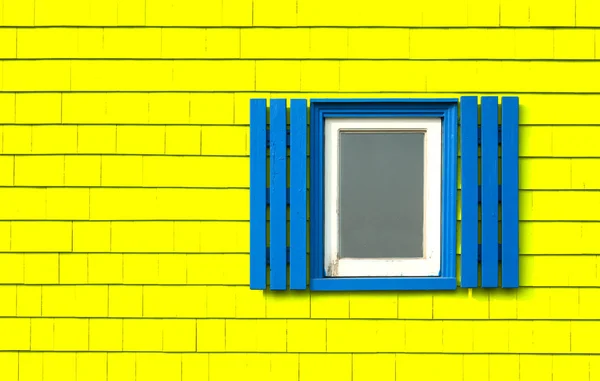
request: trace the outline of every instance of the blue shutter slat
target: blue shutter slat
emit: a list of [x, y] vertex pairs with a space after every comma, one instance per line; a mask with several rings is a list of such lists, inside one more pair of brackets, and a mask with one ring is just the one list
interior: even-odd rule
[[478, 219], [479, 197], [478, 174], [478, 110], [477, 97], [473, 96], [461, 97], [461, 172], [462, 176], [461, 193], [462, 197], [461, 254], [461, 288], [473, 288], [478, 286]]
[[513, 288], [518, 287], [519, 283], [518, 275], [519, 271], [518, 244], [519, 239], [518, 222], [518, 180], [519, 176], [518, 169], [518, 109], [519, 105], [517, 97], [502, 97], [502, 144], [501, 148], [502, 162], [502, 171], [501, 175], [502, 187], [502, 220], [501, 224], [502, 234], [502, 288]]
[[250, 289], [261, 290], [266, 289], [266, 263], [267, 259], [266, 248], [266, 207], [267, 203], [266, 196], [266, 146], [267, 142], [266, 135], [266, 99], [252, 99], [250, 103], [250, 220]]
[[482, 153], [481, 166], [482, 190], [481, 194], [482, 216], [482, 287], [491, 288], [498, 287], [498, 231], [498, 135], [497, 131], [498, 121], [498, 97], [487, 96], [481, 99], [481, 132], [482, 140], [481, 149]]
[[270, 205], [270, 288], [274, 290], [286, 290], [287, 284], [286, 246], [287, 236], [287, 223], [286, 219], [287, 203], [286, 198], [287, 164], [286, 123], [286, 99], [272, 99], [270, 103]]
[[296, 290], [305, 290], [307, 283], [306, 264], [307, 230], [306, 224], [307, 218], [307, 167], [306, 163], [307, 149], [307, 117], [307, 104], [305, 99], [293, 99], [290, 106], [290, 189], [289, 193], [290, 207], [290, 288]]

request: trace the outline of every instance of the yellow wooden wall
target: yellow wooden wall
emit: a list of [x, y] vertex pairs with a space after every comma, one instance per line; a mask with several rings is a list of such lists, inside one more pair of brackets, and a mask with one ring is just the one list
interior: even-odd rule
[[[600, 380], [600, 278], [598, 267], [600, 241], [600, 1], [594, 0], [73, 0], [0, 0], [0, 381], [228, 381], [232, 380], [315, 381], [463, 380], [468, 381], [562, 381]], [[249, 290], [249, 170], [248, 147], [249, 99], [253, 97], [440, 97], [517, 93], [521, 102], [520, 214], [521, 288], [516, 291], [357, 293], [262, 292]]]

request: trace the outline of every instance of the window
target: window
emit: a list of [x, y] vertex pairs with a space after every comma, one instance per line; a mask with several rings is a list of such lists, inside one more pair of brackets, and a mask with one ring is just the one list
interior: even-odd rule
[[452, 289], [456, 287], [455, 262], [456, 230], [457, 100], [312, 100], [311, 105], [310, 207], [311, 217], [311, 290], [434, 289]]
[[[310, 104], [310, 130], [307, 121], [307, 99], [292, 99], [289, 103], [284, 99], [260, 99], [250, 101], [250, 288], [257, 290], [305, 290], [307, 286], [307, 256], [309, 261], [309, 288], [316, 291], [407, 290], [451, 290], [457, 287], [456, 262], [461, 262], [460, 287], [514, 288], [519, 286], [519, 220], [518, 183], [519, 99], [512, 96], [503, 97], [489, 96], [465, 96], [460, 98], [461, 184], [458, 191], [458, 99], [311, 99]], [[459, 258], [457, 254], [457, 232], [461, 232]], [[459, 198], [461, 207], [460, 219], [456, 212]]]
[[325, 120], [325, 160], [324, 164], [325, 192], [325, 246], [324, 251], [326, 277], [368, 276], [434, 276], [439, 274], [440, 268], [441, 164], [441, 118], [400, 118], [344, 119], [329, 118]]

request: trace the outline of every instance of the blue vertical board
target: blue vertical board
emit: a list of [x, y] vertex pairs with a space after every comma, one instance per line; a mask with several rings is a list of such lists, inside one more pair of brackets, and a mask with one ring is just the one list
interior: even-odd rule
[[482, 287], [489, 288], [498, 287], [498, 217], [498, 131], [498, 97], [492, 96], [481, 97], [481, 173], [482, 189], [481, 193], [482, 225]]
[[287, 286], [286, 244], [287, 240], [287, 211], [286, 188], [287, 179], [286, 108], [286, 99], [272, 99], [270, 103], [270, 289], [275, 290], [285, 290]]
[[306, 274], [307, 230], [306, 224], [307, 218], [306, 212], [307, 208], [307, 104], [305, 99], [293, 99], [290, 106], [290, 189], [289, 193], [290, 205], [290, 288], [296, 290], [306, 290], [307, 280]]
[[501, 178], [502, 184], [502, 220], [501, 224], [502, 234], [502, 288], [516, 288], [519, 284], [519, 261], [518, 253], [519, 249], [518, 212], [519, 207], [518, 200], [518, 181], [519, 177], [518, 158], [518, 119], [519, 111], [518, 97], [502, 97], [502, 123], [501, 132], [502, 144], [501, 148], [502, 166]]
[[266, 171], [267, 167], [266, 160], [266, 148], [267, 144], [266, 133], [266, 99], [251, 99], [250, 104], [250, 222], [250, 289], [261, 290], [266, 289], [266, 212], [267, 205], [266, 194]]
[[478, 223], [479, 215], [478, 211], [479, 205], [478, 166], [478, 108], [477, 97], [473, 96], [461, 97], [461, 173], [462, 177], [461, 192], [462, 209], [461, 226], [461, 288], [474, 288], [478, 286]]
[[310, 267], [311, 289], [314, 278], [324, 278], [325, 274], [324, 257], [324, 212], [323, 207], [324, 201], [324, 171], [325, 167], [324, 154], [324, 139], [325, 135], [323, 118], [319, 115], [318, 108], [318, 101], [311, 99], [310, 108], [310, 129], [309, 134], [310, 160], [309, 164], [310, 188], [310, 203], [309, 207], [310, 218], [309, 233]]

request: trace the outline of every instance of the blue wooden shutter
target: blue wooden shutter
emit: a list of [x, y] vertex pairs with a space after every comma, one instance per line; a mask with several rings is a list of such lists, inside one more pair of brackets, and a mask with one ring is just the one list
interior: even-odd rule
[[[267, 107], [265, 99], [252, 99], [250, 109], [250, 289], [267, 289], [267, 267], [269, 270], [270, 290], [286, 290], [288, 286], [288, 262], [290, 275], [289, 283], [291, 289], [304, 290], [307, 284], [306, 266], [307, 250], [307, 164], [307, 101], [302, 99], [290, 100], [290, 129], [288, 134], [287, 125], [287, 108], [285, 99], [271, 99], [269, 107], [269, 129], [267, 129]], [[267, 242], [267, 206], [269, 206], [269, 242]], [[267, 187], [267, 157], [269, 161], [269, 187]], [[288, 146], [290, 153], [289, 168], [287, 164], [287, 154]], [[290, 218], [288, 231], [287, 216], [288, 204]], [[286, 188], [289, 177], [290, 189]], [[290, 248], [286, 247], [289, 236]]]
[[[518, 249], [518, 97], [502, 97], [500, 129], [497, 97], [481, 97], [481, 116], [478, 111], [477, 96], [461, 97], [461, 172], [462, 176], [461, 261], [461, 287], [473, 288], [479, 285], [479, 263], [481, 263], [481, 287], [497, 288], [501, 269], [501, 287], [506, 288], [518, 287], [519, 262]], [[291, 289], [306, 290], [307, 226], [307, 102], [300, 99], [290, 101], [290, 128], [288, 133], [286, 99], [274, 99], [270, 101], [269, 122], [267, 126], [267, 103], [265, 99], [252, 99], [250, 111], [250, 288], [266, 290], [268, 278], [272, 290], [286, 290], [289, 284]], [[290, 155], [288, 175], [287, 152], [289, 147]], [[270, 222], [267, 226], [267, 206], [269, 210]], [[288, 228], [287, 214], [288, 206], [290, 219]], [[481, 225], [478, 219], [481, 204]], [[500, 144], [500, 159], [497, 151]], [[290, 276], [288, 282], [288, 263]], [[290, 247], [286, 244], [289, 237]], [[267, 158], [270, 162], [267, 169]], [[288, 177], [290, 185], [287, 189]]]
[[[502, 97], [501, 113], [502, 119], [501, 126], [498, 133], [498, 98], [490, 96], [482, 97], [480, 119], [478, 114], [477, 97], [461, 97], [461, 192], [462, 196], [461, 225], [461, 287], [472, 288], [478, 286], [478, 263], [481, 262], [481, 286], [487, 288], [498, 288], [499, 274], [499, 262], [501, 260], [502, 288], [518, 287], [518, 116], [518, 97]], [[498, 147], [500, 143], [501, 170], [499, 174], [499, 162]], [[479, 207], [481, 203], [481, 226], [479, 222]], [[478, 149], [481, 149], [481, 160], [478, 159]], [[479, 172], [481, 176], [481, 186], [478, 186]], [[478, 129], [478, 119], [482, 121]], [[498, 238], [500, 229], [502, 239]], [[499, 204], [501, 211], [499, 215]]]

